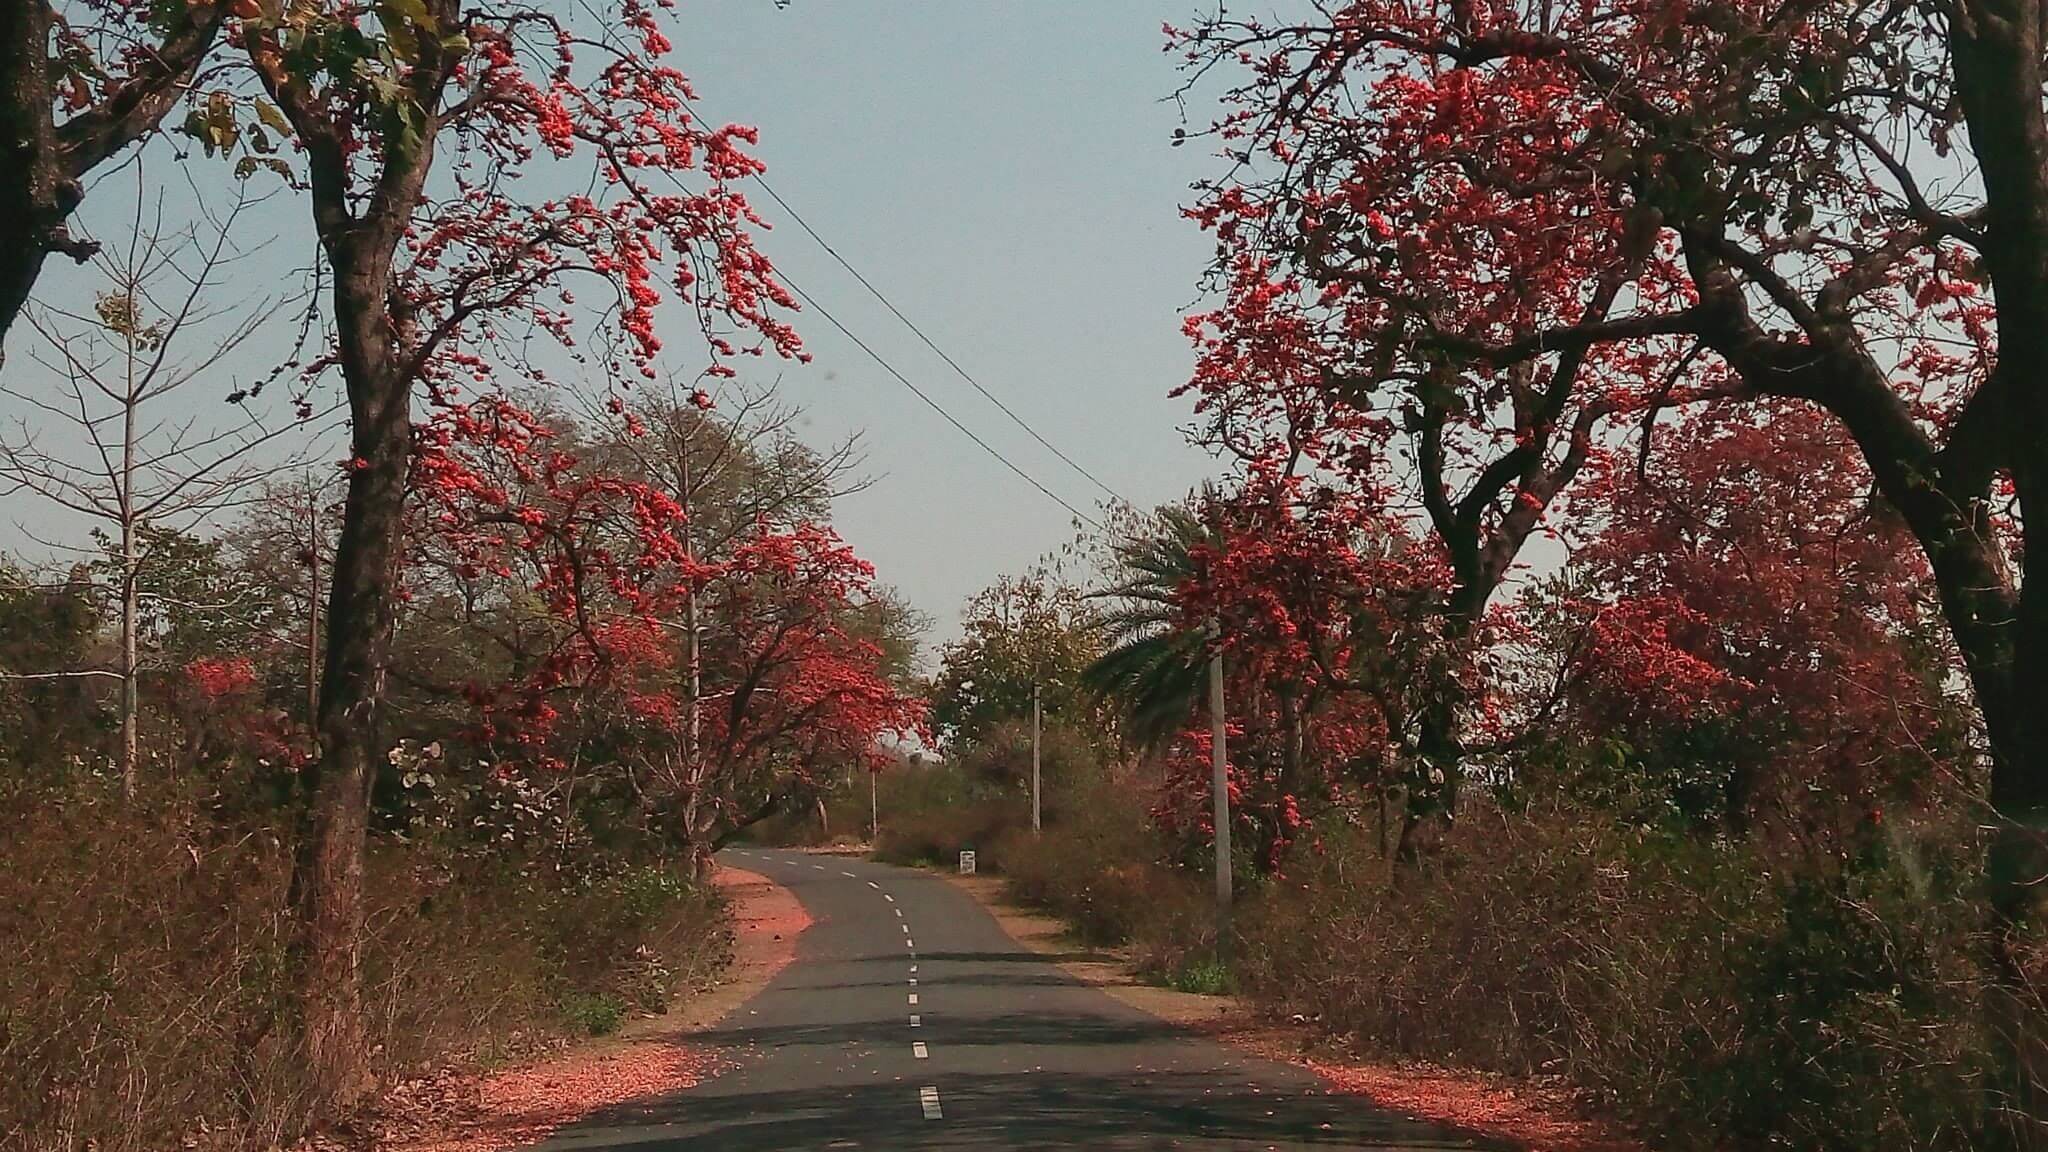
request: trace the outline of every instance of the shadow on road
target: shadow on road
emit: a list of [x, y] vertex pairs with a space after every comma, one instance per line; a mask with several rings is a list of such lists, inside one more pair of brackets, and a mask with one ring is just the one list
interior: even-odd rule
[[[644, 1149], [719, 1149], [723, 1152], [779, 1152], [790, 1149], [1016, 1149], [1257, 1148], [1470, 1149], [1483, 1147], [1467, 1137], [1378, 1113], [1344, 1097], [1286, 1097], [1271, 1094], [1218, 1087], [1213, 1078], [1193, 1075], [1115, 1076], [949, 1077], [941, 1122], [924, 1119], [913, 1088], [900, 1083], [825, 1090], [761, 1091], [722, 1096], [695, 1094], [679, 1099], [611, 1108], [556, 1141], [559, 1146], [602, 1145], [633, 1127], [632, 1147]], [[646, 1129], [676, 1124], [672, 1137]]]
[[[967, 1018], [944, 1015], [931, 1017], [915, 1038], [950, 1047], [983, 1046], [1006, 1048], [1017, 1046], [1126, 1046], [1173, 1040], [1186, 1035], [1168, 1023], [1145, 1018], [1119, 1019], [1093, 1014], [1021, 1013]], [[908, 1041], [902, 1021], [892, 1020], [721, 1028], [700, 1034], [694, 1041], [728, 1049], [776, 1048], [793, 1045], [876, 1045]]]

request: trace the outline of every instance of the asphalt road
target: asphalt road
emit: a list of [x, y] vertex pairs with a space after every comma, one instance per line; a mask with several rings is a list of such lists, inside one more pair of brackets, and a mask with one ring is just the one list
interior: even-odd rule
[[717, 1049], [725, 1071], [676, 1096], [608, 1109], [552, 1138], [547, 1149], [697, 1149], [742, 1152], [793, 1149], [1438, 1149], [1483, 1147], [1475, 1139], [1378, 1111], [1359, 1098], [1327, 1095], [1310, 1072], [1250, 1056], [1176, 1029], [1070, 977], [1039, 954], [1024, 951], [971, 897], [935, 876], [858, 860], [785, 851], [733, 850], [726, 859], [790, 887], [814, 921], [798, 942], [796, 958], [766, 989], [698, 1041]]

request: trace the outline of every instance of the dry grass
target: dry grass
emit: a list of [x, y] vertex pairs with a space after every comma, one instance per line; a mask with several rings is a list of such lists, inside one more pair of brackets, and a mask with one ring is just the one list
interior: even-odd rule
[[[290, 846], [277, 828], [216, 822], [204, 809], [181, 801], [129, 810], [106, 798], [77, 794], [0, 804], [0, 946], [10, 958], [0, 969], [0, 1145], [32, 1152], [89, 1147], [115, 1152], [176, 1146], [259, 1147], [290, 1139], [302, 1122], [304, 1086], [291, 1041], [286, 897]], [[370, 1023], [381, 1073], [392, 1078], [453, 1059], [490, 1063], [554, 1037], [660, 1005], [669, 991], [717, 961], [726, 944], [720, 910], [709, 896], [642, 869], [571, 883], [537, 869], [475, 865], [425, 846], [386, 843], [373, 853], [371, 931], [363, 949]]]
[[[1932, 833], [1894, 835], [1825, 870], [1805, 870], [1737, 846], [1651, 837], [1580, 814], [1538, 818], [1476, 812], [1426, 871], [1391, 887], [1378, 860], [1337, 849], [1268, 889], [1243, 918], [1236, 978], [1252, 996], [1381, 1052], [1522, 1076], [1562, 1076], [1644, 1126], [1660, 1147], [1860, 1149], [2025, 1147], [2034, 1136], [2001, 1112], [1987, 1032], [1986, 979], [1969, 845]], [[2035, 1028], [2048, 1020], [2033, 992]]]

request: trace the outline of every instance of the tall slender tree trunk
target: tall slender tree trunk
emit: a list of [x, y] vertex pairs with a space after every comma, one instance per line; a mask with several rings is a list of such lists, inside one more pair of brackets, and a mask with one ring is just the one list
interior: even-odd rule
[[317, 730], [319, 709], [321, 561], [318, 510], [318, 489], [312, 484], [309, 475], [307, 544], [308, 568], [308, 603], [306, 645], [307, 706], [306, 721], [309, 731]]
[[139, 698], [138, 673], [139, 561], [131, 512], [132, 501], [124, 489], [122, 533], [122, 595], [120, 625], [122, 654], [121, 661], [121, 774], [124, 799], [133, 802], [139, 786]]
[[137, 396], [133, 373], [135, 357], [134, 333], [127, 333], [128, 382], [123, 409], [123, 429], [119, 499], [121, 558], [121, 611], [120, 615], [121, 665], [121, 771], [124, 800], [134, 801], [138, 788], [139, 714], [137, 621], [139, 614], [139, 563], [135, 493]]
[[[696, 822], [696, 814], [704, 781], [702, 749], [702, 662], [699, 590], [693, 579], [685, 588], [684, 614], [685, 632], [686, 718], [684, 746], [687, 814], [684, 825], [687, 832], [686, 850], [690, 853], [693, 873], [702, 874], [700, 837]], [[695, 514], [690, 436], [687, 428], [678, 443], [677, 457], [680, 479], [680, 494], [684, 519], [681, 536], [685, 569], [693, 568], [695, 563], [693, 526], [691, 520]]]

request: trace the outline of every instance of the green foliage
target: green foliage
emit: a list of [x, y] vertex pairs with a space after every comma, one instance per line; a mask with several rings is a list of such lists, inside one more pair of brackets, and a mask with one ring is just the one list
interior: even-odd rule
[[33, 672], [71, 667], [81, 659], [100, 625], [101, 616], [87, 571], [76, 571], [69, 583], [39, 583], [32, 576], [0, 560], [0, 671]]
[[[245, 654], [250, 638], [276, 628], [293, 626], [273, 589], [266, 588], [222, 539], [203, 540], [190, 534], [142, 525], [138, 533], [138, 643], [172, 667], [202, 657]], [[101, 554], [91, 565], [94, 580], [109, 604], [107, 616], [118, 613], [123, 564], [118, 540], [97, 528], [90, 533]]]
[[1188, 509], [1168, 505], [1158, 511], [1156, 521], [1114, 543], [1115, 578], [1103, 595], [1113, 604], [1103, 617], [1107, 648], [1083, 673], [1082, 682], [1089, 691], [1115, 705], [1135, 741], [1156, 749], [1184, 726], [1197, 707], [1206, 685], [1206, 636], [1180, 618], [1177, 593], [1197, 575], [1196, 551], [1211, 540], [1209, 529]]
[[626, 1010], [624, 1002], [612, 994], [573, 991], [564, 996], [561, 1006], [561, 1015], [581, 1034], [596, 1037], [615, 1033], [624, 1021]]
[[1040, 686], [1042, 712], [1049, 717], [1067, 717], [1078, 723], [1099, 720], [1088, 698], [1079, 690], [1082, 672], [1101, 652], [1095, 613], [1078, 590], [1041, 572], [1019, 577], [1006, 577], [971, 599], [963, 616], [963, 636], [942, 648], [941, 667], [931, 689], [931, 716], [934, 727], [951, 750], [982, 740], [996, 724], [1030, 717], [1033, 684]]
[[[103, 705], [99, 684], [87, 678], [59, 677], [43, 679], [0, 679], [0, 776], [51, 779], [72, 775], [96, 761], [114, 725], [113, 711]], [[82, 566], [65, 583], [43, 583], [0, 560], [0, 673], [30, 677], [94, 666], [101, 623], [100, 603]]]
[[1211, 956], [1190, 960], [1168, 972], [1166, 978], [1167, 985], [1181, 991], [1206, 995], [1224, 995], [1233, 990], [1233, 982], [1229, 968], [1218, 958]]

